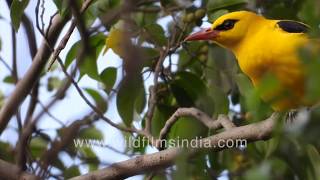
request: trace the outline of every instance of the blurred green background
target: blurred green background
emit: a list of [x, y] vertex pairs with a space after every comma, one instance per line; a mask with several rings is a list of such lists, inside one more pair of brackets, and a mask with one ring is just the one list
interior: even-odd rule
[[[82, 77], [88, 77], [99, 85], [95, 88], [82, 88], [104, 113], [112, 106], [121, 119], [119, 123], [127, 126], [144, 127], [150, 86], [157, 61], [160, 55], [158, 50], [166, 46], [179, 46], [184, 37], [200, 27], [206, 27], [217, 18], [223, 14], [239, 10], [250, 10], [261, 14], [268, 18], [279, 19], [290, 19], [304, 22], [311, 27], [310, 37], [319, 39], [320, 31], [320, 0], [185, 0], [137, 1], [133, 2], [118, 0], [96, 0], [89, 8], [84, 17], [85, 24], [91, 34], [89, 40], [91, 48], [95, 49], [79, 68], [78, 81], [82, 82]], [[154, 114], [152, 121], [151, 134], [157, 137], [165, 122], [178, 107], [196, 107], [214, 118], [221, 114], [228, 114], [238, 126], [260, 121], [270, 116], [272, 111], [269, 105], [260, 100], [258, 91], [254, 89], [248, 77], [241, 73], [234, 57], [230, 52], [210, 42], [193, 42], [183, 44], [169, 54], [165, 61], [163, 69], [160, 74], [159, 85], [157, 89], [157, 100]], [[304, 122], [287, 127], [280, 122], [272, 140], [249, 143], [248, 147], [242, 148], [226, 149], [219, 152], [203, 152], [190, 159], [186, 159], [183, 153], [178, 160], [176, 166], [157, 172], [152, 179], [249, 179], [320, 179], [320, 121], [320, 108], [314, 108]], [[105, 38], [111, 38], [112, 28], [121, 30], [132, 40], [127, 42], [129, 49], [127, 54], [110, 47], [113, 52], [122, 59], [121, 67], [108, 67], [101, 69], [97, 61], [105, 45]], [[320, 96], [320, 52], [314, 52], [307, 48], [301, 50], [301, 58], [306, 65], [308, 74], [307, 97], [315, 98]], [[181, 118], [171, 129], [167, 138], [184, 138], [191, 139], [197, 136], [205, 137], [217, 133], [210, 131], [198, 121], [192, 118]], [[104, 166], [96, 152], [89, 148], [76, 149], [71, 143], [63, 152], [72, 159], [76, 158], [82, 166], [86, 166], [88, 172]], [[29, 148], [32, 158], [29, 163], [32, 170], [32, 160], [37, 160], [53, 140], [63, 134], [64, 125], [56, 129], [55, 137], [50, 136], [44, 131], [39, 131], [30, 139]], [[51, 164], [53, 171], [58, 177], [65, 178], [76, 176], [82, 173], [77, 165], [66, 167], [64, 160], [60, 157]], [[56, 92], [65, 79], [58, 75], [62, 71], [54, 65], [51, 72], [44, 72], [45, 83], [41, 85], [46, 87], [48, 92]], [[82, 128], [77, 137], [81, 138], [104, 139], [109, 134], [102, 129], [95, 126], [96, 119], [92, 124]], [[0, 144], [0, 158], [7, 161], [14, 161], [14, 145], [3, 140]], [[68, 49], [64, 62], [69, 69], [75, 61], [80, 45], [80, 41], [75, 43]], [[109, 21], [107, 13], [117, 9], [128, 2], [133, 8], [124, 16], [116, 16]], [[25, 10], [21, 4], [11, 8], [11, 16], [14, 28], [19, 29], [19, 14]], [[138, 155], [150, 152], [150, 145], [146, 145], [139, 148], [125, 147], [124, 155]], [[62, 0], [54, 0], [56, 7], [62, 16], [67, 16], [69, 12]], [[142, 137], [132, 133], [122, 133], [121, 139], [131, 138], [136, 139]], [[3, 83], [14, 84], [13, 77], [9, 74], [3, 78]], [[7, 97], [2, 95], [0, 86], [0, 108]], [[116, 96], [115, 103], [110, 103], [105, 97]], [[273, 82], [266, 82], [266, 87], [272, 88]], [[2, 45], [7, 42], [0, 42], [0, 50]], [[19, 133], [18, 128], [14, 127], [16, 133]], [[128, 41], [117, 36], [123, 42]], [[94, 28], [98, 22], [99, 28]], [[120, 22], [125, 22], [123, 28]], [[134, 57], [130, 51], [136, 53]]]

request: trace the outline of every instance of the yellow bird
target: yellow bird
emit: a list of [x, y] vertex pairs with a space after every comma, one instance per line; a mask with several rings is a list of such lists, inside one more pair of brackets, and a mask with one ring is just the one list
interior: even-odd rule
[[244, 11], [239, 11], [226, 14], [220, 17], [213, 23], [211, 27], [190, 35], [185, 39], [186, 41], [201, 40], [211, 40], [221, 46], [231, 50], [234, 54], [242, 71], [250, 78], [254, 86], [259, 86], [263, 79], [267, 74], [271, 74], [277, 79], [279, 86], [270, 91], [261, 94], [262, 99], [271, 103], [272, 108], [277, 111], [282, 111], [311, 105], [314, 102], [308, 102], [304, 99], [306, 76], [304, 70], [303, 64], [299, 58], [299, 49], [307, 44], [310, 40], [306, 34], [308, 26], [300, 22], [288, 20], [273, 20], [265, 18], [252, 12]]

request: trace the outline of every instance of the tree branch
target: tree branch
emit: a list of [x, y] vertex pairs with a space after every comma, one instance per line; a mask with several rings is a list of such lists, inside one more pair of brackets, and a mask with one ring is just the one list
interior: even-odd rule
[[84, 125], [88, 124], [93, 123], [92, 113], [90, 113], [90, 114], [84, 117], [80, 120], [75, 120], [72, 124], [65, 128], [64, 129], [61, 137], [56, 139], [51, 145], [51, 148], [45, 151], [41, 157], [40, 160], [40, 165], [41, 169], [39, 173], [40, 178], [41, 177], [45, 177], [47, 170], [48, 166], [55, 160], [58, 154], [61, 150], [66, 148], [70, 143], [72, 143], [73, 138], [75, 138], [78, 133], [79, 129]]
[[[25, 99], [27, 95], [33, 87], [34, 83], [38, 80], [43, 69], [51, 53], [50, 49], [45, 42], [43, 42], [36, 55], [34, 58], [31, 66], [21, 80], [18, 82], [16, 87], [1, 109], [0, 114], [0, 134], [3, 132], [12, 116], [16, 111], [16, 107], [18, 107]], [[55, 44], [56, 41], [63, 27], [67, 21], [67, 19], [63, 19], [58, 14], [54, 19], [53, 23], [49, 31], [48, 36], [48, 40], [51, 44]]]
[[43, 106], [43, 111], [39, 112], [39, 114], [35, 117], [33, 121], [31, 121], [27, 124], [24, 124], [24, 126], [22, 132], [19, 137], [19, 139], [16, 146], [16, 164], [21, 168], [19, 169], [24, 170], [26, 167], [26, 159], [25, 154], [27, 146], [28, 141], [32, 134], [36, 126], [36, 125], [41, 118], [47, 111], [48, 109], [54, 105], [57, 101], [63, 97], [64, 97], [66, 90], [70, 87], [71, 83], [68, 79], [63, 85], [57, 92], [54, 98], [44, 107]]
[[[160, 51], [160, 56], [157, 62], [154, 72], [153, 86], [150, 87], [150, 93], [148, 103], [148, 110], [146, 114], [146, 122], [145, 131], [150, 134], [151, 134], [151, 129], [152, 119], [156, 105], [157, 99], [157, 89], [159, 77], [161, 72], [163, 68], [163, 63], [168, 55], [172, 54], [173, 53], [180, 47], [181, 43], [181, 39], [186, 26], [182, 29], [182, 32], [175, 31], [173, 34], [173, 38], [171, 38], [172, 43], [169, 40], [167, 47], [163, 50]], [[179, 36], [176, 40], [175, 37], [178, 35]], [[177, 40], [176, 43], [173, 41]]]
[[160, 141], [157, 142], [157, 148], [162, 148], [160, 144], [162, 139], [165, 139], [167, 134], [170, 130], [174, 123], [181, 117], [186, 116], [190, 116], [195, 118], [198, 120], [210, 129], [218, 129], [222, 127], [228, 130], [235, 127], [235, 125], [229, 120], [227, 116], [223, 115], [220, 115], [217, 120], [214, 120], [208, 116], [208, 115], [201, 111], [195, 108], [180, 108], [175, 111], [175, 112], [166, 122], [164, 126], [161, 130], [159, 136]]
[[39, 178], [34, 175], [30, 174], [20, 170], [21, 169], [17, 166], [7, 162], [0, 159], [0, 170], [1, 178], [4, 179], [13, 179], [30, 180], [38, 180]]
[[[124, 161], [117, 163], [115, 163], [108, 167], [83, 175], [72, 178], [72, 180], [103, 179], [124, 179], [136, 175], [148, 172], [155, 170], [159, 170], [159, 168], [166, 168], [174, 164], [174, 162], [183, 148], [175, 147], [161, 151], [156, 153], [139, 156], [135, 158]], [[276, 121], [278, 118], [278, 114], [274, 113], [271, 117], [261, 122], [260, 122], [239, 127], [235, 127], [228, 130], [212, 136], [198, 140], [199, 148], [195, 148], [189, 149], [190, 156], [204, 149], [209, 150], [213, 150], [218, 151], [223, 149], [221, 142], [228, 142], [233, 141], [235, 142], [240, 139], [245, 140], [252, 142], [262, 140], [266, 140], [270, 138]], [[207, 144], [211, 145], [208, 147], [206, 147]]]
[[[32, 58], [33, 60], [37, 52], [37, 46], [34, 29], [32, 23], [28, 17], [24, 14], [23, 13], [22, 20], [22, 24], [23, 24], [26, 31], [26, 36], [28, 40], [29, 50]], [[28, 124], [32, 118], [34, 112], [37, 104], [38, 102], [38, 97], [39, 83], [39, 79], [35, 84], [30, 94], [31, 96], [27, 112], [24, 123]]]
[[[67, 43], [71, 36], [76, 26], [76, 20], [72, 20], [69, 28], [67, 32], [62, 39], [59, 44], [57, 48], [54, 51], [51, 60], [49, 62], [48, 69], [49, 71], [52, 65], [55, 61], [59, 55], [61, 51], [65, 48]], [[85, 1], [81, 8], [80, 13], [83, 13], [89, 6], [92, 2], [92, 0], [89, 0]]]
[[166, 57], [169, 50], [169, 48], [165, 49], [167, 50], [162, 50], [160, 53], [160, 57], [157, 63], [154, 73], [153, 86], [150, 87], [150, 94], [148, 102], [148, 110], [146, 114], [146, 122], [145, 131], [149, 133], [151, 133], [151, 127], [152, 119], [156, 104], [157, 100], [157, 93], [156, 95], [158, 84], [158, 79], [160, 75], [160, 73], [162, 69], [163, 63]]

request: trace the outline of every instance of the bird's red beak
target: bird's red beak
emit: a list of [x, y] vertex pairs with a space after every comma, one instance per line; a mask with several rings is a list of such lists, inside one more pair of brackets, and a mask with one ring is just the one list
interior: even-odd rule
[[216, 38], [218, 36], [219, 32], [219, 31], [214, 30], [210, 28], [205, 28], [207, 29], [204, 29], [198, 32], [192, 34], [186, 37], [184, 41], [188, 41], [203, 40], [212, 40]]

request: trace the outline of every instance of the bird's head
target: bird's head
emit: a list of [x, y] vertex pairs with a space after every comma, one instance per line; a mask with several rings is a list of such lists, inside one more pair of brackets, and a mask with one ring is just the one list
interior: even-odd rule
[[184, 41], [205, 40], [211, 40], [223, 46], [231, 49], [235, 46], [238, 45], [241, 40], [247, 36], [248, 28], [252, 26], [255, 26], [255, 22], [259, 19], [264, 18], [252, 12], [246, 11], [238, 11], [223, 15], [214, 22], [210, 28], [207, 28], [195, 33], [188, 36]]

